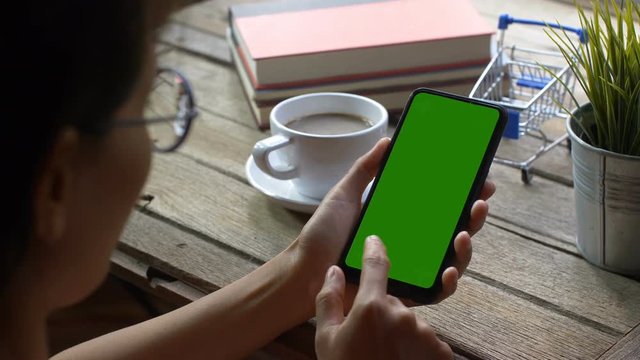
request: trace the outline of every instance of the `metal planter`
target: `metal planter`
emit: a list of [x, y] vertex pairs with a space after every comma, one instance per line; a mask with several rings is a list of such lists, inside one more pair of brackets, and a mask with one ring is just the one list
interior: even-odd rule
[[[586, 260], [602, 268], [619, 273], [634, 276], [640, 276], [640, 157], [619, 154], [593, 147], [581, 139], [582, 131], [571, 115], [566, 122], [567, 131], [571, 140], [577, 229], [577, 247]], [[584, 107], [574, 110], [575, 116], [579, 116]]]

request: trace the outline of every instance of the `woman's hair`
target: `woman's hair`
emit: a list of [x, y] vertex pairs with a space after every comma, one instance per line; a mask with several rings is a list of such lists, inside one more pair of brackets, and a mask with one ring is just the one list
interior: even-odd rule
[[6, 91], [2, 101], [2, 126], [0, 130], [0, 156], [4, 183], [2, 205], [5, 209], [2, 220], [4, 235], [0, 240], [0, 298], [6, 284], [10, 281], [13, 269], [18, 266], [30, 240], [33, 214], [33, 188], [50, 148], [63, 127], [71, 125], [84, 134], [98, 138], [109, 130], [114, 112], [128, 97], [141, 69], [145, 52], [145, 42], [151, 31], [144, 0], [73, 0], [51, 1], [24, 0], [13, 3], [11, 11], [2, 22], [3, 54], [2, 78]]

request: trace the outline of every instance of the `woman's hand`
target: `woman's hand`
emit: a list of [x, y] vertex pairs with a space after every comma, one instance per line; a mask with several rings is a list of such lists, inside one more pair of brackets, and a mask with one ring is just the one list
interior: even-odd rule
[[394, 297], [386, 294], [389, 263], [384, 245], [376, 236], [367, 237], [363, 258], [363, 268], [361, 273], [360, 286], [349, 314], [345, 318], [345, 278], [339, 267], [333, 265], [327, 272], [325, 282], [316, 299], [317, 328], [315, 342], [318, 359], [452, 359], [453, 355], [449, 346], [437, 338], [432, 328]]
[[[296, 243], [299, 247], [298, 259], [305, 273], [310, 274], [311, 278], [307, 279], [310, 295], [315, 296], [322, 286], [324, 275], [329, 267], [337, 263], [344, 247], [361, 210], [361, 202], [363, 191], [377, 173], [381, 161], [390, 143], [390, 139], [386, 138], [379, 141], [374, 148], [358, 160], [343, 179], [329, 192], [315, 213], [304, 227]], [[476, 201], [472, 208], [468, 232], [464, 231], [458, 234], [454, 241], [454, 246], [456, 257], [453, 265], [445, 270], [442, 276], [443, 289], [434, 302], [439, 302], [455, 292], [458, 279], [469, 264], [472, 254], [471, 236], [481, 229], [483, 225], [488, 212], [488, 206], [485, 201], [494, 193], [495, 187], [492, 183], [487, 181], [484, 185], [480, 195], [480, 200]], [[347, 306], [353, 300], [357, 287], [349, 285], [346, 290], [346, 298]]]

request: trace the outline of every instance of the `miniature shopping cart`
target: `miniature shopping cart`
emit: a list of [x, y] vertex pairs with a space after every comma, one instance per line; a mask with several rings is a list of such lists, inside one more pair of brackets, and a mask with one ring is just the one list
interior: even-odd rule
[[583, 44], [586, 40], [582, 29], [525, 19], [520, 19], [504, 14], [499, 17], [498, 30], [497, 52], [471, 91], [469, 97], [490, 101], [501, 105], [508, 110], [509, 118], [503, 137], [517, 139], [523, 136], [531, 136], [541, 142], [536, 152], [524, 161], [519, 161], [496, 156], [494, 161], [521, 169], [521, 178], [524, 183], [529, 184], [532, 177], [530, 170], [532, 162], [568, 138], [566, 133], [554, 139], [549, 138], [542, 128], [543, 122], [556, 117], [565, 118], [569, 115], [563, 110], [568, 90], [573, 90], [576, 79], [560, 52], [536, 50], [513, 46], [505, 47], [504, 42], [505, 33], [509, 25], [515, 23], [555, 28], [576, 33]]

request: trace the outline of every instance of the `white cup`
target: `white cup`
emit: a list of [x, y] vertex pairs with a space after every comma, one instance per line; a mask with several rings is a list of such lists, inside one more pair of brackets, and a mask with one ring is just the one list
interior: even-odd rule
[[[321, 200], [333, 186], [342, 178], [357, 159], [371, 149], [377, 141], [386, 135], [388, 123], [388, 115], [386, 109], [378, 103], [366, 97], [343, 93], [311, 93], [290, 98], [276, 105], [270, 114], [270, 127], [272, 136], [256, 143], [252, 153], [256, 165], [265, 173], [275, 178], [283, 180], [291, 179], [296, 190], [302, 195]], [[370, 126], [362, 130], [336, 135], [322, 135], [298, 131], [288, 127], [289, 122], [310, 115], [329, 113], [348, 114], [366, 119]]]

